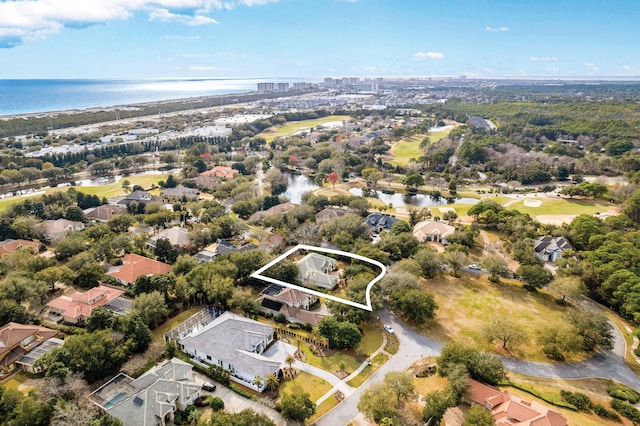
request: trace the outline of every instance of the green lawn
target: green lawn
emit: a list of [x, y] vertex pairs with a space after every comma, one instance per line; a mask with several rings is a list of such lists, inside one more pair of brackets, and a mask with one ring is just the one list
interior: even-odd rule
[[198, 306], [196, 307], [192, 307], [169, 319], [155, 329], [153, 331], [153, 341], [158, 342], [163, 341], [164, 334], [177, 326], [191, 316], [202, 309], [202, 306]]
[[419, 148], [420, 143], [426, 135], [430, 138], [431, 143], [437, 142], [446, 136], [447, 136], [450, 130], [444, 130], [446, 131], [431, 132], [427, 135], [422, 134], [422, 135], [415, 136], [408, 139], [397, 142], [390, 151], [393, 157], [392, 164], [397, 165], [407, 165], [411, 159], [418, 159], [422, 154], [422, 149]]
[[387, 343], [384, 349], [387, 353], [393, 354], [397, 353], [397, 352], [399, 348], [399, 342], [395, 334], [388, 334], [387, 337]]
[[341, 368], [350, 373], [354, 372], [358, 368], [360, 364], [353, 355], [351, 355], [341, 352], [337, 352], [330, 356], [324, 357], [320, 357], [313, 354], [307, 345], [304, 344], [300, 346], [306, 356], [306, 363], [313, 365], [329, 372], [333, 372], [341, 369]]
[[[14, 389], [18, 390], [18, 387], [28, 380], [28, 378], [23, 372], [19, 371], [11, 376], [8, 380], [2, 383], [5, 389]], [[30, 389], [23, 389], [22, 393], [28, 393]]]
[[363, 383], [388, 360], [388, 356], [382, 353], [380, 353], [371, 360], [371, 365], [364, 368], [358, 375], [348, 382], [349, 385], [353, 387], [359, 387]]
[[[92, 195], [96, 195], [107, 198], [126, 194], [125, 190], [121, 187], [121, 180], [120, 182], [97, 186], [78, 186], [73, 188], [86, 194]], [[125, 179], [130, 181], [132, 185], [139, 185], [144, 188], [148, 188], [155, 184], [161, 180], [166, 180], [168, 174], [154, 174], [150, 175], [130, 176]], [[36, 199], [40, 196], [36, 195], [31, 197], [16, 196], [0, 200], [0, 212], [5, 211], [9, 206], [28, 199]], [[47, 194], [63, 191], [67, 191], [70, 187], [64, 186], [59, 187], [49, 188], [44, 191]]]
[[319, 405], [316, 408], [316, 413], [305, 422], [307, 424], [312, 424], [323, 415], [327, 413], [339, 403], [335, 397], [329, 397]]
[[[436, 319], [420, 327], [422, 333], [439, 341], [446, 342], [453, 340], [471, 345], [482, 351], [495, 351], [529, 360], [548, 361], [536, 339], [539, 331], [551, 325], [566, 323], [574, 308], [570, 306], [562, 306], [555, 303], [554, 297], [544, 292], [530, 292], [524, 289], [518, 281], [506, 280], [498, 284], [490, 283], [485, 276], [476, 277], [466, 274], [458, 279], [448, 276], [431, 280], [423, 280], [423, 287], [433, 295], [437, 304]], [[502, 350], [500, 344], [488, 342], [483, 333], [485, 326], [497, 311], [502, 313], [526, 332], [528, 338], [509, 353]]]
[[369, 356], [374, 352], [382, 345], [383, 341], [383, 337], [380, 328], [375, 326], [371, 324], [367, 324], [362, 327], [364, 335], [361, 341], [356, 349], [357, 353], [362, 354]]
[[339, 116], [331, 116], [315, 119], [287, 123], [286, 125], [273, 129], [269, 129], [255, 136], [264, 137], [268, 144], [277, 137], [287, 136], [300, 131], [310, 129], [319, 125], [322, 124], [333, 121], [347, 121], [352, 120], [350, 116], [341, 115]]
[[508, 209], [517, 210], [523, 213], [531, 215], [533, 217], [540, 215], [578, 215], [583, 214], [592, 215], [596, 213], [602, 213], [608, 211], [613, 205], [610, 203], [597, 200], [581, 200], [559, 199], [551, 199], [530, 197], [542, 201], [542, 205], [538, 207], [528, 207], [524, 205], [524, 199], [509, 205]]
[[323, 379], [305, 372], [302, 372], [293, 379], [282, 383], [279, 389], [279, 394], [281, 397], [287, 394], [292, 394], [309, 393], [311, 401], [315, 402], [326, 393], [331, 390], [332, 386]]

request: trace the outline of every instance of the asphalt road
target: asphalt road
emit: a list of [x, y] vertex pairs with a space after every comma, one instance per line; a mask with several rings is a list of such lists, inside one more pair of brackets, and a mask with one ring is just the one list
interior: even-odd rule
[[[391, 324], [400, 343], [399, 351], [351, 395], [344, 400], [332, 410], [313, 424], [320, 426], [326, 426], [345, 425], [358, 415], [357, 405], [364, 391], [373, 383], [382, 381], [387, 372], [405, 370], [421, 357], [439, 355], [443, 344], [427, 337], [420, 335], [394, 316], [390, 310], [386, 309], [379, 314], [381, 322]], [[558, 378], [602, 378], [614, 380], [636, 389], [640, 389], [640, 378], [626, 364], [623, 358], [624, 350], [624, 340], [618, 329], [614, 326], [615, 345], [613, 351], [600, 351], [588, 359], [577, 363], [544, 363], [524, 361], [501, 356], [505, 369], [523, 374], [541, 377]]]

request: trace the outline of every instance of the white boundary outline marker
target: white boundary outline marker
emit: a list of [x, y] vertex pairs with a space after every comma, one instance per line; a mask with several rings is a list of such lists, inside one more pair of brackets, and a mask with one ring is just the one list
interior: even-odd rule
[[[370, 293], [372, 286], [382, 279], [386, 273], [386, 266], [375, 260], [359, 255], [348, 252], [332, 249], [300, 244], [294, 247], [251, 274], [250, 277], [286, 287], [295, 289], [334, 301], [342, 303], [365, 310], [372, 311]], [[381, 269], [380, 274], [373, 279], [367, 286], [366, 291], [366, 305], [317, 291], [304, 287], [262, 275], [262, 273], [299, 250], [306, 250], [334, 254], [360, 260], [375, 265]]]

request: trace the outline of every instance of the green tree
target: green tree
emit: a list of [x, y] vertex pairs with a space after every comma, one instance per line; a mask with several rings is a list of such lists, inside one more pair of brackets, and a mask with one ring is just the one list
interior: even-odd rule
[[560, 296], [561, 298], [560, 302], [564, 304], [566, 297], [574, 298], [584, 293], [585, 289], [583, 284], [581, 280], [577, 277], [557, 277], [549, 284], [548, 289], [552, 292]]
[[525, 265], [520, 266], [516, 272], [520, 279], [525, 282], [528, 288], [535, 289], [541, 288], [545, 286], [551, 282], [553, 278], [552, 274], [542, 266], [538, 264]]
[[592, 351], [599, 347], [605, 349], [612, 349], [614, 342], [613, 327], [606, 316], [600, 312], [596, 311], [578, 311], [570, 317], [571, 323], [576, 327], [578, 335], [584, 339], [584, 351]]
[[219, 411], [213, 414], [210, 420], [206, 424], [206, 426], [277, 426], [269, 417], [258, 413], [250, 409], [245, 409], [237, 413], [232, 413], [225, 411]]
[[489, 279], [491, 282], [498, 283], [501, 277], [507, 277], [511, 272], [509, 269], [507, 261], [503, 258], [499, 256], [495, 255], [490, 255], [485, 258], [482, 263], [483, 267], [489, 274]]
[[419, 186], [423, 186], [425, 184], [424, 179], [421, 175], [417, 173], [413, 173], [408, 175], [404, 178], [402, 183], [407, 187], [407, 190], [411, 191], [415, 191]]
[[435, 391], [425, 395], [424, 400], [425, 406], [423, 410], [423, 418], [428, 426], [435, 426], [440, 424], [447, 410], [455, 405], [454, 404], [451, 399], [449, 392], [445, 391]]
[[452, 250], [445, 252], [443, 257], [446, 263], [451, 271], [451, 275], [455, 277], [460, 277], [460, 271], [463, 266], [467, 263], [468, 257], [464, 252], [457, 250]]
[[443, 269], [444, 263], [443, 258], [439, 255], [437, 251], [430, 247], [426, 247], [419, 250], [418, 252], [414, 254], [413, 259], [421, 266], [424, 278], [434, 278], [441, 274]]
[[496, 424], [492, 416], [490, 411], [480, 404], [475, 405], [471, 406], [461, 426], [492, 426]]
[[99, 306], [92, 310], [89, 318], [87, 319], [86, 324], [87, 330], [90, 332], [107, 329], [112, 327], [113, 322], [114, 318], [114, 314], [109, 310], [101, 306]]
[[396, 398], [396, 402], [397, 408], [401, 408], [403, 402], [414, 400], [418, 397], [415, 392], [413, 381], [413, 376], [409, 373], [405, 371], [388, 372], [384, 378], [384, 384], [392, 393]]
[[139, 294], [133, 301], [132, 306], [132, 310], [138, 312], [143, 321], [151, 328], [155, 328], [163, 318], [164, 318], [168, 315], [169, 311], [165, 302], [165, 297], [160, 291], [154, 291], [152, 292]]
[[154, 254], [158, 259], [161, 263], [162, 262], [173, 264], [176, 260], [179, 253], [177, 248], [171, 244], [171, 242], [166, 238], [161, 238], [156, 241], [156, 246], [154, 250]]
[[367, 419], [372, 420], [377, 423], [381, 421], [384, 418], [391, 418], [395, 417], [395, 408], [393, 403], [394, 399], [394, 395], [389, 387], [385, 383], [381, 382], [372, 385], [367, 388], [362, 395], [358, 403], [358, 410], [364, 414]]
[[523, 328], [514, 322], [510, 316], [506, 315], [499, 315], [492, 317], [484, 329], [484, 334], [488, 341], [492, 342], [496, 340], [500, 341], [503, 349], [512, 348], [524, 342], [527, 336]]
[[435, 312], [438, 307], [432, 295], [429, 294], [416, 289], [409, 290], [402, 290], [392, 293], [391, 300], [392, 307], [400, 312], [410, 321], [418, 324], [422, 324], [426, 321], [435, 317]]
[[280, 405], [282, 414], [284, 418], [302, 423], [312, 416], [316, 411], [316, 405], [311, 401], [308, 393], [297, 393], [293, 394], [286, 394], [282, 397]]

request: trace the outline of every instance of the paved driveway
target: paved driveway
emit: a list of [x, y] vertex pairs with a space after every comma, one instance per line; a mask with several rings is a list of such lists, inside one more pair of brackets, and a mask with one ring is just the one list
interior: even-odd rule
[[226, 386], [220, 384], [197, 372], [194, 372], [195, 381], [198, 383], [208, 382], [215, 383], [217, 387], [216, 391], [212, 392], [202, 391], [203, 396], [210, 394], [221, 398], [225, 403], [225, 410], [232, 412], [239, 412], [247, 408], [250, 408], [257, 412], [265, 415], [272, 419], [278, 426], [293, 426], [295, 423], [288, 422], [276, 411], [262, 404], [239, 395]]

